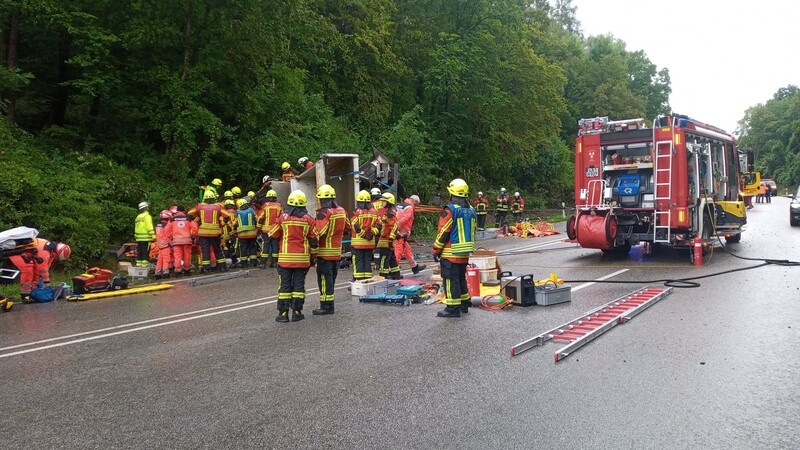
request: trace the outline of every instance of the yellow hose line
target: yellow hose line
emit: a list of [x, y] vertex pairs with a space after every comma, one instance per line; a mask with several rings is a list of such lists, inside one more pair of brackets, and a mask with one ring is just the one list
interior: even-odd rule
[[112, 297], [144, 293], [168, 289], [175, 286], [171, 284], [158, 284], [155, 285], [118, 290], [85, 294], [79, 295], [75, 294], [67, 297], [67, 300], [74, 301], [82, 301], [95, 299]]

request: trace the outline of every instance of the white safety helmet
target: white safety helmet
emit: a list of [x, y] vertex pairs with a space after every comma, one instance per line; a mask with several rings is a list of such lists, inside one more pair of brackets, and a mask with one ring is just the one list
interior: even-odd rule
[[503, 193], [501, 192], [506, 192], [506, 188], [502, 187], [501, 186], [500, 192]]
[[519, 197], [520, 195], [520, 193], [519, 192], [515, 192], [514, 195], [515, 197]]
[[140, 211], [145, 209], [149, 208], [149, 203], [145, 201], [144, 202], [140, 202], [138, 205], [138, 208]]
[[408, 198], [416, 205], [418, 205], [420, 202], [420, 198], [416, 195], [412, 195]]
[[271, 178], [269, 175], [265, 175], [262, 180], [262, 183], [265, 183], [272, 179]]
[[484, 195], [482, 191], [480, 191], [476, 194], [479, 196], [483, 196]]
[[381, 190], [378, 188], [376, 187], [371, 189], [370, 194], [373, 196], [381, 196], [382, 194]]

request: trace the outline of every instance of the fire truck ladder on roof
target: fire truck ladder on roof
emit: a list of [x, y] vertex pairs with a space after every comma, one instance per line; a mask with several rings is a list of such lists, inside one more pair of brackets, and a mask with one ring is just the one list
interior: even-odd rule
[[673, 140], [656, 142], [654, 171], [655, 185], [655, 211], [654, 242], [669, 243], [671, 240], [671, 199], [673, 148]]
[[556, 362], [563, 360], [572, 353], [617, 325], [624, 323], [667, 296], [672, 292], [673, 287], [661, 288], [652, 288], [648, 287], [619, 298], [597, 308], [576, 319], [522, 342], [512, 347], [511, 352], [512, 357], [530, 349], [542, 345], [549, 340], [569, 342], [569, 344], [555, 352], [554, 357]]

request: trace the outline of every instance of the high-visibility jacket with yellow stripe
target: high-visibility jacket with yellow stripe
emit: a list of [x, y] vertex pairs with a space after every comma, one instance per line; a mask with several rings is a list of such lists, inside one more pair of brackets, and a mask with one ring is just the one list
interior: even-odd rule
[[252, 208], [248, 207], [248, 208], [238, 210], [235, 215], [234, 227], [239, 238], [246, 239], [257, 238], [256, 214]]
[[149, 211], [145, 210], [138, 215], [135, 220], [135, 240], [141, 242], [149, 242], [155, 240], [155, 232], [151, 215], [150, 215]]
[[217, 203], [201, 203], [196, 206], [196, 220], [199, 224], [198, 231], [198, 237], [218, 237], [222, 234], [223, 220], [222, 206]]
[[272, 228], [283, 211], [282, 205], [278, 202], [274, 202], [270, 201], [265, 203], [258, 217], [258, 222], [263, 232], [266, 233]]
[[319, 241], [318, 256], [320, 259], [337, 261], [340, 259], [342, 251], [342, 242], [344, 234], [352, 228], [346, 212], [343, 207], [337, 206], [335, 207], [326, 207], [318, 210], [315, 226]]
[[390, 207], [382, 218], [382, 224], [383, 226], [380, 233], [380, 237], [376, 248], [390, 248], [390, 242], [394, 241], [396, 237], [397, 227], [397, 220], [396, 216], [397, 212], [394, 207]]
[[278, 255], [278, 266], [285, 268], [310, 268], [310, 257], [317, 255], [318, 243], [314, 220], [308, 213], [300, 217], [283, 213], [278, 218], [275, 224], [268, 233], [268, 237], [281, 240]]
[[360, 250], [367, 250], [375, 248], [375, 237], [378, 232], [377, 226], [378, 222], [378, 218], [373, 207], [366, 209], [359, 208], [355, 210], [351, 219], [351, 224], [353, 228], [353, 233], [351, 239], [351, 247]]
[[468, 263], [469, 255], [474, 249], [474, 235], [473, 230], [476, 230], [476, 215], [473, 208], [469, 207], [462, 207], [451, 204], [444, 207], [440, 217], [437, 235], [433, 245], [433, 252], [441, 254], [442, 257], [454, 263]]

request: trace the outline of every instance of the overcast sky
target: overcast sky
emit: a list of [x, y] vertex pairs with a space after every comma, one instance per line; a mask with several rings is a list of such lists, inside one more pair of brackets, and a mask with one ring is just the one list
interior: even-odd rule
[[585, 36], [610, 33], [624, 41], [628, 51], [643, 50], [658, 69], [668, 67], [670, 74], [672, 91], [670, 102], [673, 111], [733, 132], [747, 108], [768, 101], [778, 89], [792, 84], [800, 85], [800, 1], [792, 0], [729, 1], [715, 0], [675, 0], [664, 2], [609, 0], [573, 0]]

